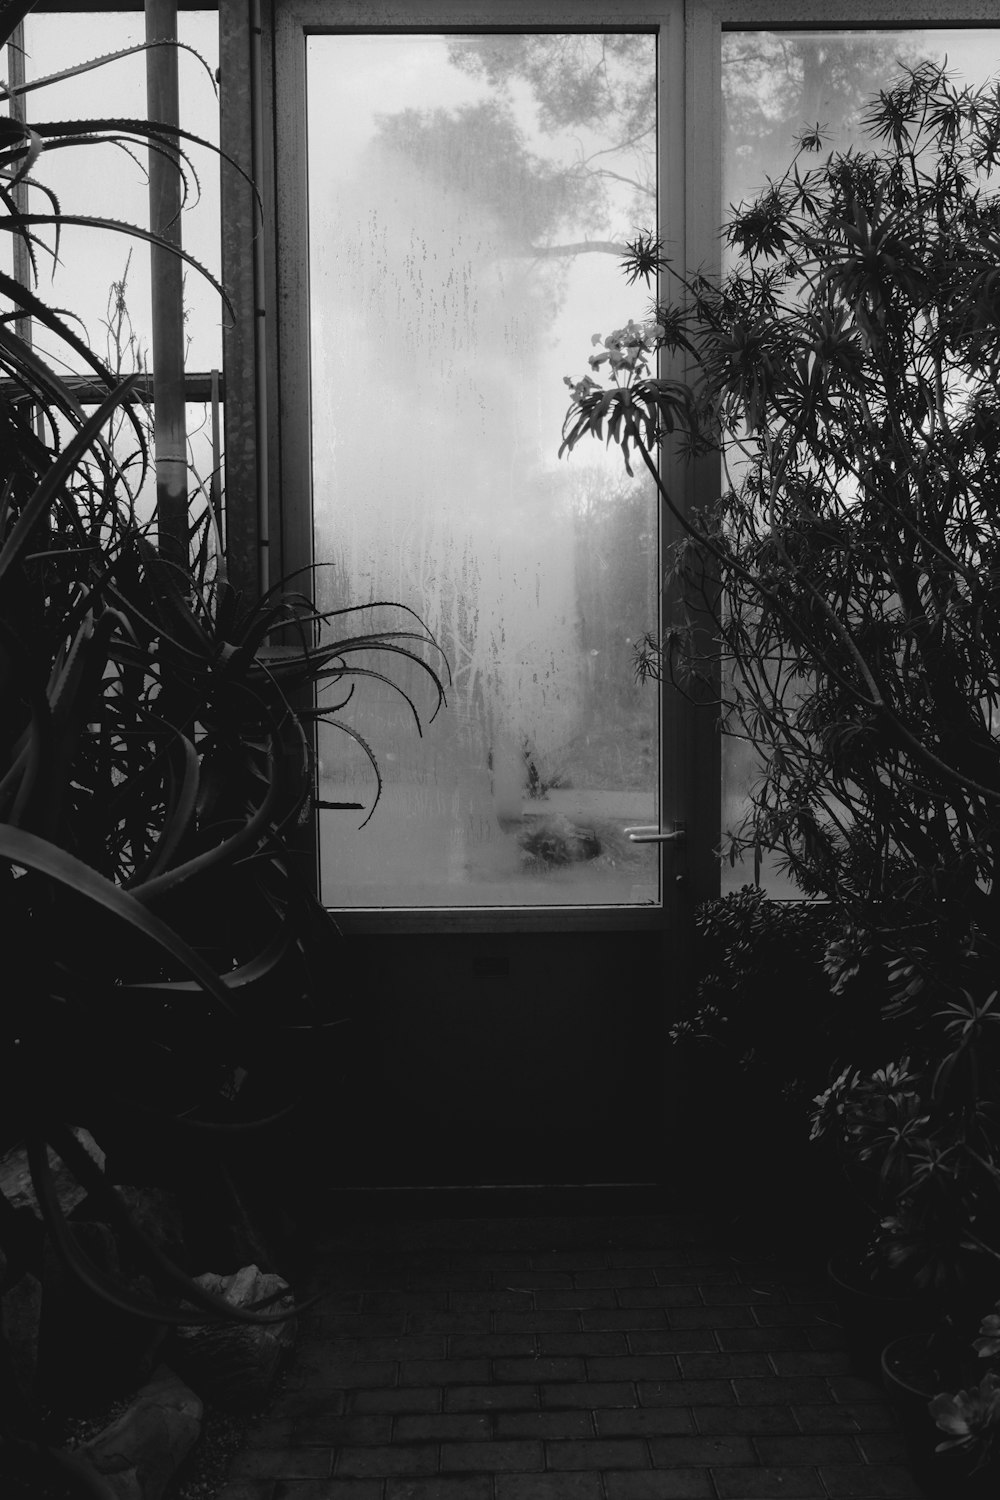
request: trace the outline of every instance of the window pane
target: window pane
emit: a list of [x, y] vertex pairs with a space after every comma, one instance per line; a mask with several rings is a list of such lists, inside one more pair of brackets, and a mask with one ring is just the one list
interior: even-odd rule
[[[1000, 68], [1000, 29], [960, 30], [920, 30], [809, 32], [731, 32], [723, 34], [723, 216], [728, 219], [730, 207], [753, 199], [770, 178], [779, 178], [788, 166], [801, 132], [818, 124], [825, 135], [824, 152], [846, 150], [861, 138], [861, 118], [873, 95], [893, 81], [902, 66], [912, 67], [925, 60], [946, 64], [957, 81], [976, 86]], [[724, 831], [736, 828], [749, 808], [748, 798], [759, 764], [748, 741], [724, 735], [722, 749], [722, 822]], [[764, 854], [759, 869], [760, 882], [773, 897], [795, 897], [801, 893], [776, 867], [775, 857]], [[722, 867], [722, 890], [734, 890], [756, 878], [752, 859]]]
[[[105, 229], [65, 226], [61, 229], [58, 264], [42, 249], [38, 253], [40, 295], [51, 307], [68, 309], [82, 321], [84, 334], [92, 349], [127, 375], [139, 359], [148, 365], [150, 348], [149, 248], [145, 241]], [[128, 153], [111, 144], [68, 147], [48, 146], [32, 175], [55, 193], [64, 214], [100, 217], [147, 226], [149, 219], [145, 147]], [[29, 13], [25, 20], [25, 71], [28, 82], [143, 42], [145, 31], [142, 13]], [[120, 118], [147, 119], [144, 51], [27, 93], [25, 97], [28, 122]], [[190, 210], [182, 215], [183, 248], [219, 279], [219, 157], [195, 145], [188, 151], [199, 182], [190, 179]], [[209, 283], [190, 267], [184, 274], [188, 370], [221, 368], [222, 301]], [[218, 143], [218, 101], [209, 72], [189, 50], [178, 50], [181, 127]], [[195, 50], [213, 73], [218, 68], [218, 11], [181, 11], [178, 20], [179, 39]], [[124, 347], [116, 343], [112, 326], [117, 324], [112, 286], [121, 284], [129, 316]], [[53, 337], [36, 328], [39, 347], [78, 370], [78, 355], [56, 346]], [[40, 190], [33, 190], [30, 207], [35, 214], [51, 211]], [[54, 245], [51, 230], [38, 231], [45, 245]]]
[[[644, 295], [626, 291], [619, 267], [625, 236], [655, 221], [655, 46], [653, 36], [312, 36], [307, 42], [315, 532], [321, 602], [328, 607], [397, 599], [422, 615], [448, 655], [453, 674], [448, 707], [418, 740], [405, 701], [374, 683], [362, 683], [344, 717], [373, 745], [385, 783], [381, 803], [363, 830], [360, 813], [321, 813], [322, 896], [334, 906], [647, 904], [659, 900], [656, 849], [628, 842], [626, 825], [655, 823], [658, 763], [655, 689], [632, 680], [631, 644], [657, 623], [656, 497], [650, 484], [624, 476], [618, 450], [582, 449], [559, 461], [560, 428], [570, 398], [562, 377], [583, 375], [591, 339], [646, 313]], [[359, 746], [333, 729], [321, 733], [322, 796], [371, 805], [374, 780]], [[615, 87], [603, 90], [581, 129], [566, 90], [583, 88], [603, 68]], [[421, 708], [429, 697], [416, 678], [411, 685]]]

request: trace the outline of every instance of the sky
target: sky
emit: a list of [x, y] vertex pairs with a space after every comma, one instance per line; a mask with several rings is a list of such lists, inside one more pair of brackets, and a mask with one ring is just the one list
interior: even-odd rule
[[[40, 258], [39, 294], [52, 305], [70, 308], [83, 318], [92, 346], [102, 353], [105, 345], [104, 322], [111, 283], [122, 278], [131, 248], [126, 298], [142, 344], [148, 346], [149, 300], [148, 248], [143, 242], [115, 232], [80, 228], [64, 229], [58, 268], [47, 255]], [[55, 192], [64, 211], [148, 224], [148, 201], [144, 149], [135, 161], [120, 150], [109, 145], [46, 151], [35, 169], [38, 179]], [[26, 74], [29, 81], [144, 40], [142, 13], [107, 13], [88, 17], [30, 13], [25, 22]], [[144, 55], [139, 53], [26, 95], [29, 122], [115, 117], [146, 119]], [[202, 201], [183, 216], [184, 247], [219, 277], [218, 164], [209, 151], [194, 147], [195, 163], [202, 189]], [[189, 269], [186, 280], [190, 345], [188, 369], [204, 370], [220, 366], [222, 304], [212, 288]], [[181, 123], [209, 140], [218, 141], [218, 104], [212, 80], [197, 59], [181, 49], [179, 63]], [[180, 12], [179, 36], [198, 50], [213, 72], [218, 64], [217, 12]], [[32, 211], [45, 211], [37, 193]]]

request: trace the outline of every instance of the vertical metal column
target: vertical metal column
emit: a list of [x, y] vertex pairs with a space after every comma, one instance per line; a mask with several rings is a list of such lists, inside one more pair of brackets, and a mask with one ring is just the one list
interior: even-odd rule
[[[161, 150], [149, 150], [150, 229], [166, 243], [151, 246], [152, 351], [156, 479], [159, 545], [162, 557], [180, 564], [187, 564], [188, 513], [185, 391], [184, 386], [183, 267], [181, 257], [166, 246], [181, 247], [181, 182], [179, 165]], [[169, 46], [154, 46], [146, 52], [147, 118], [171, 128], [179, 126], [179, 104], [177, 50]], [[146, 41], [176, 40], [177, 33], [177, 0], [145, 0]]]
[[[19, 21], [11, 34], [7, 45], [8, 77], [11, 90], [19, 88], [25, 83], [24, 23]], [[32, 286], [32, 268], [27, 244], [16, 233], [13, 237], [13, 278], [28, 289]], [[29, 189], [26, 182], [21, 181], [12, 190], [14, 205], [18, 212], [26, 214], [29, 210]], [[9, 103], [11, 117], [26, 124], [26, 108], [24, 96], [12, 94]], [[32, 339], [32, 326], [30, 318], [18, 318], [15, 322], [15, 332], [30, 345]]]
[[[262, 27], [270, 28], [270, 12], [262, 20], [260, 0], [219, 0], [221, 81], [221, 235], [223, 276], [235, 313], [223, 319], [225, 492], [232, 502], [226, 505], [226, 551], [230, 582], [248, 599], [258, 598], [270, 586], [269, 541], [271, 532], [269, 474], [276, 461], [277, 442], [270, 441], [269, 424], [277, 403], [269, 400], [273, 348], [266, 315], [274, 264], [264, 269], [273, 237], [271, 157], [261, 115], [270, 96], [270, 64], [263, 58]], [[260, 199], [235, 167], [239, 166], [259, 185]]]

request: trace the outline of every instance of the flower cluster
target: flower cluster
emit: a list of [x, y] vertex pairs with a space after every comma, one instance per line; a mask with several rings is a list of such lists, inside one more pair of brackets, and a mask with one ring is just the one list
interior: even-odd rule
[[[592, 335], [591, 344], [602, 346], [599, 352], [589, 357], [588, 364], [595, 372], [606, 362], [617, 380], [620, 372], [625, 372], [626, 380], [634, 374], [644, 375], [649, 371], [651, 359], [662, 344], [665, 331], [663, 326], [651, 317], [640, 324], [629, 318], [625, 326], [614, 331], [604, 339], [599, 332]], [[569, 376], [563, 376], [563, 382], [570, 390], [576, 403], [584, 401], [592, 392], [600, 389], [598, 382], [588, 375], [576, 382]]]
[[991, 1372], [984, 1376], [978, 1387], [935, 1396], [927, 1406], [939, 1429], [947, 1435], [945, 1441], [937, 1445], [937, 1451], [942, 1452], [955, 1447], [969, 1448], [990, 1443], [995, 1429], [1000, 1421], [1000, 1378]]
[[[994, 1371], [988, 1371], [976, 1387], [938, 1394], [928, 1404], [928, 1409], [937, 1426], [946, 1436], [936, 1451], [960, 1448], [977, 1452], [979, 1460], [978, 1467], [985, 1463], [1000, 1431], [1000, 1376]], [[1000, 1355], [1000, 1301], [995, 1311], [983, 1317], [979, 1336], [972, 1344], [980, 1358], [994, 1358]]]
[[640, 325], [630, 318], [624, 327], [615, 331], [602, 341], [600, 333], [592, 335], [592, 345], [604, 344], [600, 352], [589, 357], [588, 363], [594, 371], [607, 361], [615, 375], [620, 371], [645, 373], [649, 367], [650, 356], [655, 354], [664, 333], [663, 327], [653, 319], [647, 319]]

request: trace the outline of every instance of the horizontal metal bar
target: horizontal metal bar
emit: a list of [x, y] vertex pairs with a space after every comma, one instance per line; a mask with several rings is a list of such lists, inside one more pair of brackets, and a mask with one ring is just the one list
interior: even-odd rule
[[[61, 381], [82, 405], [99, 405], [108, 394], [108, 388], [91, 377], [83, 374], [61, 375]], [[211, 402], [213, 394], [212, 372], [192, 372], [184, 375], [184, 391], [186, 403]], [[0, 393], [9, 400], [19, 398], [30, 399], [30, 393], [26, 392], [22, 383], [9, 378], [0, 379]], [[147, 376], [136, 382], [126, 399], [126, 403], [152, 399], [152, 378]], [[219, 385], [219, 398], [225, 400], [224, 378], [220, 376]]]
[[683, 842], [686, 838], [686, 826], [680, 822], [671, 830], [663, 830], [654, 825], [647, 825], [627, 828], [624, 830], [631, 842], [642, 843]]

